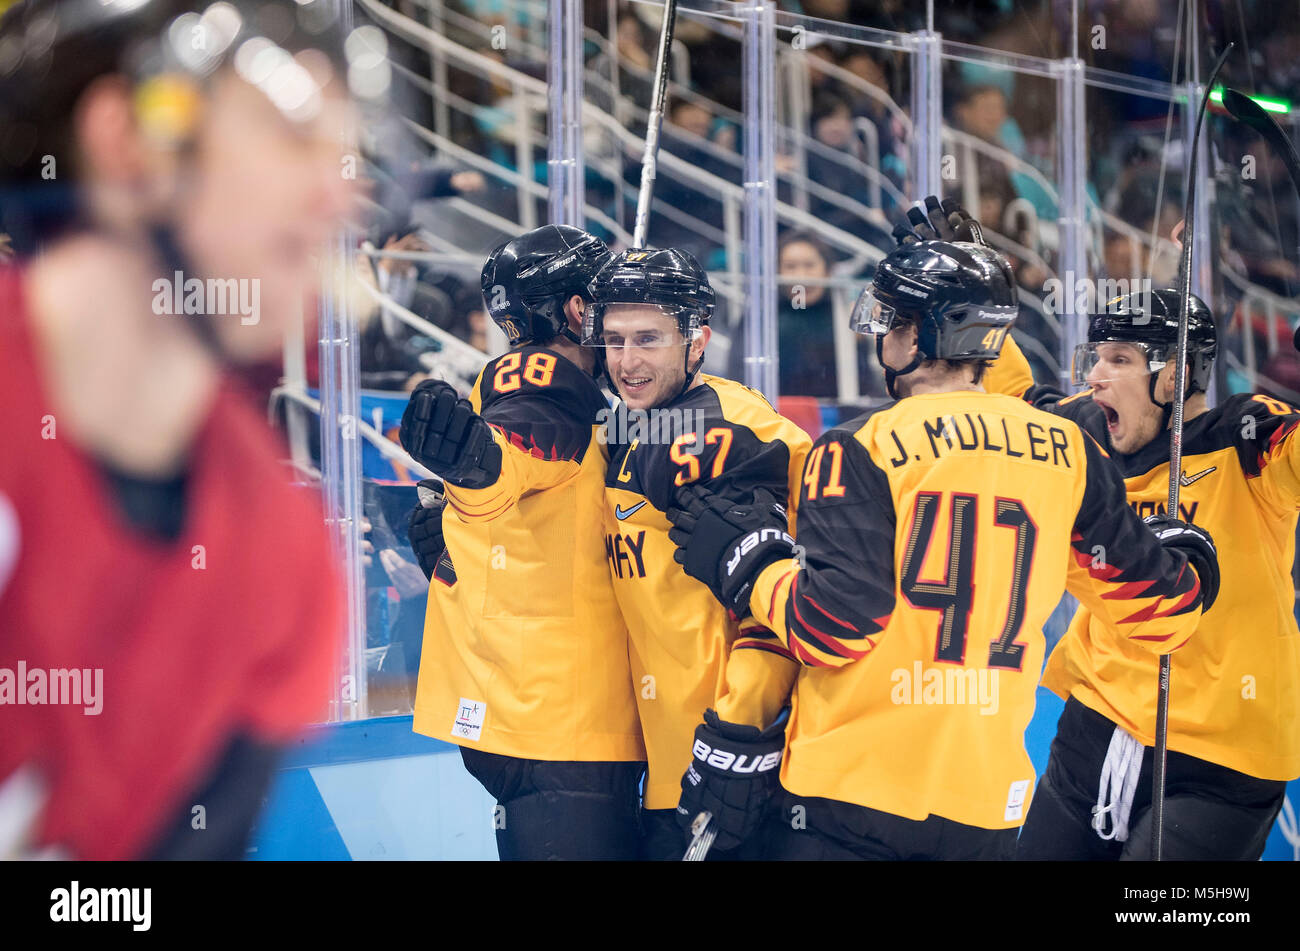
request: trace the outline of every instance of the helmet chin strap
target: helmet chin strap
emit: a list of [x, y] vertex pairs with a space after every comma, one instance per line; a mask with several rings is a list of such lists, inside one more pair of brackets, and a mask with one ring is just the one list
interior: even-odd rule
[[1148, 387], [1150, 401], [1162, 411], [1161, 431], [1168, 429], [1172, 415], [1172, 401], [1168, 402], [1160, 402], [1156, 397], [1156, 386], [1159, 374], [1151, 372]]
[[896, 389], [895, 382], [897, 378], [911, 373], [918, 369], [925, 359], [925, 355], [918, 348], [916, 356], [904, 368], [896, 370], [886, 364], [883, 357], [883, 334], [876, 334], [876, 352], [878, 361], [884, 371], [887, 390], [892, 399], [902, 399]]
[[[181, 248], [172, 225], [159, 224], [152, 227], [149, 232], [150, 240], [166, 272], [168, 280], [173, 280], [178, 272], [185, 281], [199, 274], [189, 266], [189, 262]], [[215, 324], [211, 316], [205, 313], [182, 315], [183, 324], [190, 328], [204, 347], [222, 365], [230, 362], [229, 356], [224, 350], [216, 333]]]
[[[1161, 403], [1156, 397], [1156, 388], [1159, 372], [1149, 373], [1149, 383], [1148, 387], [1149, 397], [1152, 403], [1162, 410], [1161, 430], [1168, 429], [1172, 417], [1173, 401]], [[1192, 374], [1188, 373], [1187, 391], [1184, 398], [1185, 400], [1201, 390], [1190, 378]]]
[[687, 343], [684, 361], [685, 377], [682, 386], [672, 399], [675, 400], [681, 397], [690, 387], [694, 378], [701, 368], [704, 361], [703, 354], [696, 362], [694, 367], [690, 367], [689, 358], [690, 344]]

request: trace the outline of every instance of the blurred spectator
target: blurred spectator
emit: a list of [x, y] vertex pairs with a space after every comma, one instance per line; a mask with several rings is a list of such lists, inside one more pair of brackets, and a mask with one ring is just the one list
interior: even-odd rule
[[1140, 242], [1125, 232], [1116, 231], [1106, 234], [1103, 250], [1103, 267], [1106, 277], [1113, 279], [1125, 279], [1144, 276], [1146, 272], [1145, 264], [1146, 256]]
[[[615, 58], [604, 51], [590, 61], [587, 67], [607, 83], [617, 81], [618, 95], [642, 110], [648, 110], [652, 100], [655, 45], [650, 32], [636, 15], [624, 14], [618, 18], [615, 36], [618, 66], [617, 76], [614, 75]], [[622, 118], [621, 111], [611, 99], [608, 86], [590, 82], [586, 91], [587, 97], [600, 108]]]
[[806, 38], [804, 48], [810, 58], [808, 65], [808, 73], [811, 92], [814, 97], [821, 92], [841, 94], [842, 84], [824, 66], [840, 66], [849, 44], [815, 33]]
[[1002, 145], [1002, 129], [1009, 116], [1006, 92], [997, 85], [988, 84], [969, 88], [954, 107], [954, 116], [963, 130], [988, 142]]
[[[823, 92], [814, 99], [810, 115], [811, 132], [814, 140], [821, 145], [859, 161], [863, 160], [862, 144], [854, 125], [853, 114], [847, 102], [835, 93]], [[822, 150], [811, 148], [806, 152], [807, 174], [812, 183], [865, 206], [870, 203], [865, 174], [852, 163], [840, 160]], [[809, 195], [809, 210], [814, 216], [852, 234], [862, 233], [863, 217], [861, 212], [844, 207], [821, 195]]]
[[484, 176], [477, 171], [460, 169], [449, 163], [413, 159], [402, 164], [380, 161], [366, 161], [366, 174], [373, 182], [373, 218], [367, 236], [378, 248], [394, 237], [407, 234], [412, 230], [411, 217], [413, 204], [423, 201], [462, 196], [483, 191], [487, 185]]
[[[780, 277], [778, 307], [779, 393], [784, 396], [810, 396], [834, 400], [839, 397], [835, 342], [833, 296], [829, 288], [820, 282], [830, 277], [831, 256], [823, 242], [811, 232], [790, 232], [783, 237], [778, 247], [778, 273]], [[867, 392], [870, 369], [862, 341], [858, 339], [859, 381], [862, 392]]]
[[[718, 265], [722, 249], [717, 241], [700, 233], [700, 228], [689, 221], [676, 220], [662, 210], [666, 206], [719, 232], [724, 226], [722, 201], [715, 191], [694, 183], [660, 164], [653, 200], [660, 207], [651, 215], [648, 244], [657, 247], [680, 247], [691, 251], [707, 268]], [[713, 113], [699, 101], [678, 97], [670, 102], [661, 137], [661, 149], [695, 168], [738, 185], [742, 179], [739, 161], [729, 162], [722, 156], [731, 150], [718, 142], [719, 137], [729, 141], [725, 127], [715, 127]], [[624, 180], [633, 187], [624, 194], [629, 214], [634, 216], [641, 171], [641, 155], [628, 155], [625, 164]]]
[[971, 66], [960, 71], [970, 83], [953, 108], [952, 117], [957, 128], [1008, 153], [1010, 157], [1003, 159], [984, 157], [1001, 164], [1017, 195], [1031, 202], [1040, 218], [1051, 218], [1057, 215], [1056, 203], [1032, 174], [1017, 165], [1016, 159], [1031, 164], [1024, 136], [1009, 110], [1009, 101], [1015, 87], [1016, 78], [1011, 72]]
[[[901, 191], [909, 174], [904, 143], [904, 131], [901, 119], [889, 109], [885, 101], [862, 89], [842, 84], [842, 92], [856, 119], [870, 121], [876, 129], [877, 153], [874, 166], [887, 175]], [[850, 46], [840, 65], [862, 82], [892, 99], [893, 95], [890, 64], [882, 63], [873, 50], [864, 46]], [[895, 214], [894, 200], [886, 193], [882, 197], [882, 211], [888, 216]]]
[[452, 319], [447, 328], [451, 332], [477, 349], [486, 352], [489, 346], [488, 335], [489, 321], [480, 290], [477, 286], [466, 285], [452, 295]]

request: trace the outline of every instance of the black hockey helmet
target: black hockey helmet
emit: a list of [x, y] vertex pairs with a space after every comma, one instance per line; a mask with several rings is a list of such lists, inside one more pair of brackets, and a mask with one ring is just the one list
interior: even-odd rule
[[[1078, 385], [1085, 385], [1092, 370], [1099, 362], [1098, 345], [1105, 343], [1126, 343], [1136, 346], [1146, 354], [1146, 372], [1150, 373], [1149, 392], [1153, 403], [1167, 410], [1170, 406], [1155, 399], [1156, 380], [1160, 370], [1177, 358], [1181, 295], [1176, 288], [1164, 288], [1153, 290], [1141, 290], [1109, 300], [1100, 311], [1090, 317], [1087, 343], [1077, 345], [1072, 363], [1072, 381]], [[1195, 294], [1189, 296], [1187, 351], [1188, 358], [1187, 395], [1208, 390], [1212, 378], [1213, 363], [1217, 350], [1217, 336], [1212, 310]]]
[[588, 283], [610, 256], [609, 249], [600, 238], [569, 225], [546, 225], [527, 232], [495, 249], [487, 259], [481, 274], [482, 293], [489, 315], [506, 334], [511, 345], [527, 342], [544, 344], [558, 334], [579, 343], [579, 338], [569, 330], [564, 310], [564, 303], [574, 295], [588, 296]]
[[694, 327], [707, 325], [714, 307], [715, 295], [705, 271], [690, 252], [680, 249], [629, 249], [612, 256], [591, 282], [590, 294], [593, 304], [584, 335], [596, 345], [600, 318], [609, 304], [644, 304], [655, 305], [677, 320], [684, 336]]
[[[291, 124], [313, 118], [320, 88], [316, 78], [291, 57], [308, 49], [323, 54], [357, 101], [382, 99], [391, 77], [383, 34], [373, 25], [346, 33], [338, 7], [329, 0], [301, 0], [293, 4], [263, 0], [21, 0], [0, 16], [0, 232], [10, 233], [17, 253], [28, 256], [82, 219], [81, 175], [73, 149], [75, 104], [96, 78], [120, 74], [131, 86], [135, 118], [147, 136], [161, 146], [181, 151], [193, 137], [212, 80], [226, 66], [263, 94]], [[175, 223], [163, 220], [159, 226], [170, 229]]]
[[930, 240], [909, 243], [896, 248], [879, 262], [874, 279], [863, 291], [851, 315], [851, 326], [856, 332], [876, 334], [879, 357], [884, 335], [896, 327], [912, 323], [918, 329], [917, 356], [908, 367], [896, 370], [885, 367], [887, 388], [893, 396], [895, 378], [912, 372], [927, 360], [940, 359], [961, 362], [995, 360], [1019, 310], [1013, 273], [1006, 259], [990, 247], [973, 243]]
[[585, 346], [605, 348], [603, 318], [608, 306], [619, 304], [645, 304], [654, 306], [676, 322], [685, 344], [684, 366], [685, 378], [681, 392], [688, 388], [703, 362], [702, 356], [693, 368], [689, 362], [690, 346], [710, 320], [716, 297], [707, 275], [693, 254], [681, 249], [629, 249], [612, 256], [590, 283], [589, 294], [592, 302], [585, 319], [582, 341]]

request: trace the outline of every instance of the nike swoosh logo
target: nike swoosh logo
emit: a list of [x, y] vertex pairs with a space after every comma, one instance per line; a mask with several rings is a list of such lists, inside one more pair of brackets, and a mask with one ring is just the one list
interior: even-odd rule
[[623, 520], [629, 517], [646, 504], [646, 500], [643, 500], [625, 511], [621, 506], [616, 504], [615, 513], [617, 519]]
[[1217, 466], [1212, 466], [1189, 477], [1184, 470], [1180, 476], [1180, 483], [1182, 487], [1187, 487], [1207, 475], [1217, 470]]

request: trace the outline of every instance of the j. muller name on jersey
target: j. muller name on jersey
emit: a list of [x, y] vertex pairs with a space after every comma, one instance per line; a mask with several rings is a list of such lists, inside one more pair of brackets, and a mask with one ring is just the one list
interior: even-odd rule
[[1013, 458], [1023, 457], [1057, 466], [1071, 467], [1067, 435], [1063, 429], [1032, 422], [996, 416], [988, 421], [982, 413], [965, 413], [938, 416], [931, 420], [924, 420], [921, 432], [910, 426], [901, 433], [891, 429], [890, 434], [898, 453], [888, 461], [895, 468], [927, 458], [936, 459], [953, 452], [966, 451], [999, 452]]

